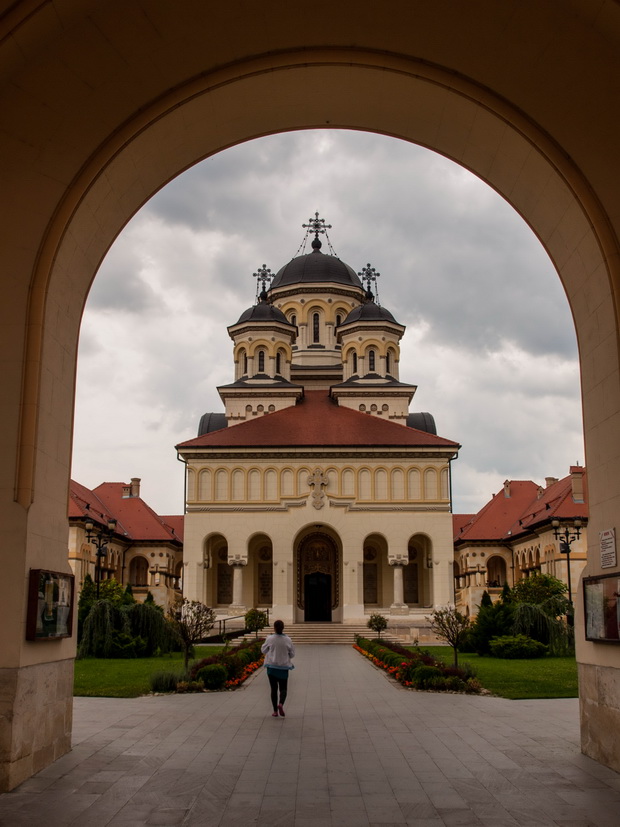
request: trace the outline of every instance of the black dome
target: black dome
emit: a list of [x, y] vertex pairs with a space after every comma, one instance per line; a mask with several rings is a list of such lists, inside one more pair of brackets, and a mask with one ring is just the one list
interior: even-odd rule
[[395, 324], [399, 324], [388, 310], [376, 304], [374, 301], [370, 300], [358, 307], [353, 309], [346, 317], [342, 324], [343, 325], [359, 321], [388, 321]]
[[261, 299], [259, 303], [249, 308], [243, 312], [236, 324], [249, 321], [256, 322], [276, 322], [282, 324], [290, 325], [290, 323], [282, 312], [267, 301]]
[[363, 286], [354, 270], [342, 261], [334, 256], [323, 254], [320, 250], [320, 242], [316, 238], [313, 242], [314, 249], [312, 253], [294, 258], [280, 269], [275, 276], [271, 284], [271, 289], [295, 284], [336, 283], [359, 288]]

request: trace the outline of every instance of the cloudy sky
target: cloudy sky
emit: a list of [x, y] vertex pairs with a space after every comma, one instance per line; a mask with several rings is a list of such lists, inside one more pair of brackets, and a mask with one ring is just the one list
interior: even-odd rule
[[142, 496], [161, 514], [183, 513], [183, 466], [177, 461], [174, 445], [195, 436], [201, 414], [224, 409], [214, 387], [233, 381], [232, 343], [225, 331], [255, 299], [255, 270], [264, 263], [275, 272], [297, 252], [304, 233], [301, 227], [317, 210], [332, 227], [328, 235], [338, 256], [358, 271], [369, 261], [380, 273], [379, 300], [407, 329], [401, 349], [401, 379], [419, 386], [411, 410], [432, 412], [440, 435], [462, 443], [460, 456], [453, 466], [454, 511], [476, 512], [507, 478], [543, 481], [545, 476], [566, 476], [570, 464], [584, 461], [576, 338], [565, 295], [550, 260], [528, 227], [503, 199], [470, 173], [433, 152], [388, 137], [345, 131], [309, 131], [266, 137], [227, 150], [187, 171], [157, 194], [126, 227], [106, 257], [89, 295], [80, 340], [72, 477], [87, 486], [142, 477]]

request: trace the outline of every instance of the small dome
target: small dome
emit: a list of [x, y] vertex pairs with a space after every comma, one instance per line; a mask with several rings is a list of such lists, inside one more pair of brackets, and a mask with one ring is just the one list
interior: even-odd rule
[[266, 294], [262, 292], [260, 301], [255, 305], [243, 312], [236, 324], [249, 321], [256, 322], [273, 322], [292, 326], [283, 313], [271, 304], [265, 298]]
[[335, 283], [361, 288], [362, 286], [359, 278], [353, 269], [342, 261], [334, 256], [323, 254], [320, 249], [321, 243], [319, 239], [314, 239], [312, 243], [313, 249], [312, 253], [294, 258], [280, 269], [275, 276], [271, 284], [272, 289], [294, 284]]
[[388, 321], [395, 324], [399, 324], [388, 310], [376, 304], [373, 300], [370, 300], [358, 307], [353, 309], [346, 317], [341, 326], [354, 322], [361, 321]]

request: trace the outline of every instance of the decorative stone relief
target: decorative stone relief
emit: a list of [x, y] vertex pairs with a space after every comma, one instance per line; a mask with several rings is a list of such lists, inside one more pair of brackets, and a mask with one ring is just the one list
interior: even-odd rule
[[320, 467], [316, 467], [312, 475], [309, 476], [307, 482], [312, 488], [312, 503], [315, 509], [321, 509], [325, 503], [325, 497], [324, 486], [328, 484], [328, 479]]

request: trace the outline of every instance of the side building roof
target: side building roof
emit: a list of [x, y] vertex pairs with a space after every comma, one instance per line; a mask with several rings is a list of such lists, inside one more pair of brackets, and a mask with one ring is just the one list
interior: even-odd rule
[[[588, 521], [587, 483], [585, 468], [576, 465], [564, 479], [551, 481], [545, 489], [531, 481], [506, 481], [502, 489], [475, 515], [453, 515], [455, 545], [464, 545], [474, 542], [509, 542], [549, 524], [554, 520], [580, 519]], [[576, 478], [580, 481], [575, 485]]]
[[181, 545], [183, 540], [183, 515], [163, 517], [159, 515], [139, 496], [123, 496], [123, 491], [130, 487], [124, 482], [105, 482], [91, 490], [72, 480], [70, 486], [69, 510], [68, 515], [70, 520], [89, 519], [104, 526], [111, 517], [117, 521], [116, 535], [135, 542], [142, 541], [154, 541], [171, 543]]

